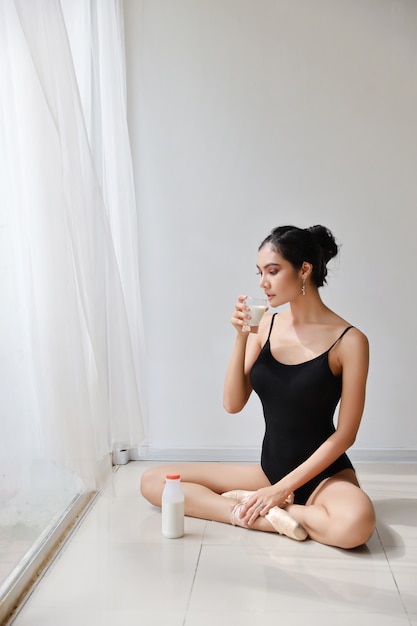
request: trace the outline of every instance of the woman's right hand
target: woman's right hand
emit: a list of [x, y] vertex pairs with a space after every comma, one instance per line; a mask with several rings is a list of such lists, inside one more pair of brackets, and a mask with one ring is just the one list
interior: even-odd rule
[[244, 302], [247, 296], [245, 295], [239, 295], [237, 301], [235, 305], [235, 309], [232, 316], [231, 321], [232, 324], [239, 334], [248, 335], [247, 316], [249, 309]]
[[[258, 331], [258, 326], [248, 326], [247, 322], [249, 318], [250, 310], [245, 301], [247, 296], [242, 294], [238, 296], [233, 314], [231, 318], [231, 322], [237, 332], [231, 358], [226, 372], [224, 388], [223, 401], [224, 408], [230, 413], [237, 413], [245, 406], [252, 391], [252, 387], [250, 381], [250, 371], [253, 364], [258, 356], [261, 349], [260, 338], [255, 336]], [[251, 340], [247, 341], [250, 334], [252, 334]]]

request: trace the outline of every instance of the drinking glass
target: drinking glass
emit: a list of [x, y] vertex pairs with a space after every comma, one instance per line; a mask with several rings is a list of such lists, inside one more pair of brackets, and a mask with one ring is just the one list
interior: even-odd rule
[[245, 299], [244, 304], [250, 309], [248, 313], [250, 316], [250, 318], [245, 320], [242, 329], [243, 332], [250, 332], [250, 328], [259, 326], [259, 324], [267, 308], [267, 300], [262, 298], [257, 298], [249, 296]]

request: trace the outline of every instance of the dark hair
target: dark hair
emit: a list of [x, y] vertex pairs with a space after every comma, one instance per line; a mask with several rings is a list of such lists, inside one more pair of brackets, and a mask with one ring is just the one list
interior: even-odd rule
[[312, 274], [312, 279], [316, 286], [320, 287], [326, 282], [327, 270], [327, 263], [338, 254], [338, 247], [334, 237], [330, 230], [321, 225], [314, 225], [314, 226], [304, 229], [293, 226], [281, 226], [273, 229], [269, 235], [263, 240], [258, 249], [259, 250], [266, 244], [271, 244], [283, 258], [290, 262], [297, 269], [301, 269], [303, 262], [311, 263], [313, 267]]

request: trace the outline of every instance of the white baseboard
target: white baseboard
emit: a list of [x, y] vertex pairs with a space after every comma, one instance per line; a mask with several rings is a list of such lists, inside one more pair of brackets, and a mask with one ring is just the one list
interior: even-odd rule
[[417, 450], [409, 449], [356, 449], [354, 448], [348, 451], [348, 455], [353, 463], [366, 462], [375, 463], [379, 462], [386, 463], [390, 462], [397, 463], [417, 463]]
[[260, 448], [220, 448], [177, 448], [161, 449], [141, 446], [138, 452], [141, 460], [147, 460], [193, 462], [258, 462], [260, 458]]
[[[127, 454], [122, 454], [124, 462], [131, 460], [157, 461], [166, 462], [258, 462], [260, 458], [260, 448], [255, 447], [223, 448], [158, 448], [144, 445], [137, 448], [130, 448]], [[417, 463], [417, 450], [409, 449], [359, 449], [353, 448], [347, 452], [353, 463], [358, 462], [370, 462]], [[113, 452], [113, 457], [118, 459], [118, 455]]]

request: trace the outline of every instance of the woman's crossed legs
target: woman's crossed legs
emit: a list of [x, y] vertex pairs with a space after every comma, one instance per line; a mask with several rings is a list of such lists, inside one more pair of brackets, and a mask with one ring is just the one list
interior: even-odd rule
[[[214, 463], [189, 463], [158, 466], [145, 470], [141, 480], [141, 491], [143, 496], [155, 506], [160, 506], [166, 473], [180, 473], [185, 497], [185, 513], [188, 516], [231, 524], [231, 511], [238, 501], [220, 496], [225, 492], [238, 489], [254, 491], [271, 485], [260, 465], [245, 465]], [[306, 505], [286, 505], [285, 510], [304, 527], [311, 538], [324, 544], [347, 548], [352, 548], [363, 544], [371, 537], [375, 526], [375, 516], [372, 504], [368, 497], [359, 487], [353, 470], [346, 470], [322, 482], [311, 495]], [[251, 528], [269, 532], [276, 532], [270, 522], [261, 515], [252, 523]]]

